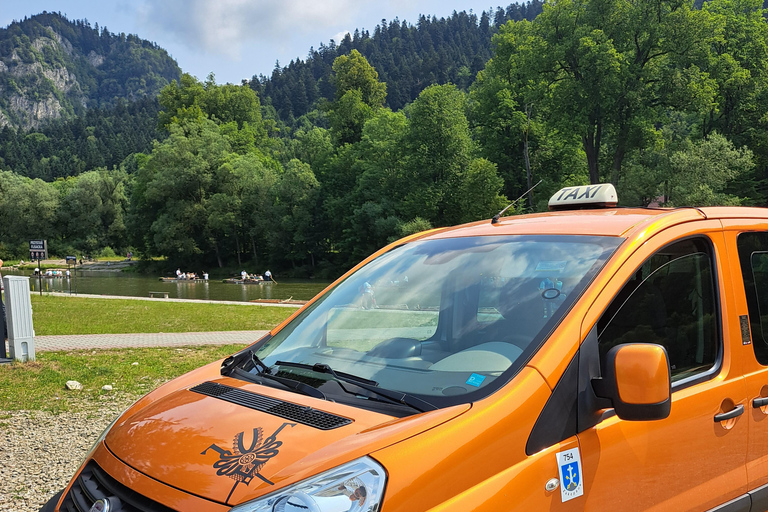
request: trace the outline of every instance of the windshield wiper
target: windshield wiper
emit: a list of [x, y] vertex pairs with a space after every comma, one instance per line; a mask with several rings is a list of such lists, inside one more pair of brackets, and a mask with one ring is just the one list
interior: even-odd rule
[[[408, 406], [420, 412], [424, 412], [439, 409], [436, 406], [411, 394], [379, 387], [378, 382], [343, 372], [336, 372], [328, 364], [317, 363], [313, 365], [290, 362], [278, 361], [274, 364], [278, 366], [285, 366], [306, 369], [319, 373], [330, 374], [336, 381], [349, 383], [368, 391], [380, 397], [383, 397], [395, 403]], [[351, 394], [359, 394], [348, 390], [341, 383], [340, 385], [345, 391]]]
[[[252, 351], [250, 351], [250, 361], [258, 374], [254, 375], [249, 371], [243, 368], [244, 365], [233, 365], [226, 367], [227, 374], [234, 373], [246, 380], [259, 384], [264, 384], [263, 380], [269, 380], [280, 384], [293, 391], [324, 400], [328, 400], [327, 396], [320, 390], [307, 384], [294, 379], [273, 375], [269, 372], [270, 368]], [[222, 374], [225, 374], [224, 369], [222, 369]]]

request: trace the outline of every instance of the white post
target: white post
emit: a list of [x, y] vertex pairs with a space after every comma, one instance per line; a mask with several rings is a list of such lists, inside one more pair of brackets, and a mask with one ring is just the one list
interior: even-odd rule
[[10, 358], [23, 362], [35, 360], [34, 339], [34, 333], [32, 317], [32, 311], [30, 294], [29, 277], [8, 275], [3, 277], [5, 292], [5, 300]]

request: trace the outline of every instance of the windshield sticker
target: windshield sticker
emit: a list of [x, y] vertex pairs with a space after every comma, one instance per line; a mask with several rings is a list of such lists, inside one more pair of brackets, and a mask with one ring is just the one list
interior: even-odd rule
[[476, 387], [480, 387], [486, 377], [485, 376], [474, 373], [473, 374], [472, 373], [468, 379], [467, 378], [466, 384]]
[[227, 502], [240, 482], [247, 486], [255, 476], [269, 485], [275, 484], [260, 474], [260, 470], [268, 461], [279, 453], [279, 449], [282, 445], [282, 441], [277, 441], [277, 435], [287, 426], [293, 427], [297, 424], [286, 422], [267, 438], [263, 440], [263, 432], [261, 428], [257, 427], [253, 429], [253, 441], [247, 449], [244, 444], [244, 431], [234, 436], [232, 452], [213, 444], [206, 449], [200, 454], [205, 455], [209, 450], [213, 450], [219, 454], [219, 460], [213, 463], [213, 468], [217, 470], [216, 475], [225, 476], [234, 480], [235, 482], [226, 500]]
[[579, 449], [575, 448], [562, 452], [556, 453], [557, 461], [561, 483], [561, 500], [564, 502], [583, 495], [583, 486], [581, 465]]
[[540, 261], [537, 265], [535, 271], [538, 272], [555, 272], [560, 273], [564, 271], [568, 261], [560, 260], [555, 261]]

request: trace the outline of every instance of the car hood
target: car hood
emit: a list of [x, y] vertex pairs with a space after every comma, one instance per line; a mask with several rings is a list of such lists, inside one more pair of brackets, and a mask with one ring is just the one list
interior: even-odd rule
[[141, 408], [132, 408], [118, 420], [105, 439], [106, 447], [126, 464], [158, 481], [204, 498], [232, 505], [252, 499], [420, 433], [453, 418], [469, 409], [469, 404], [400, 418], [233, 379], [221, 377], [171, 392]]

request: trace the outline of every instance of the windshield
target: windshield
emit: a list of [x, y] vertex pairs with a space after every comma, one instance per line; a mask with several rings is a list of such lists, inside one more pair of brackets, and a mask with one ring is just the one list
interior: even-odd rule
[[414, 395], [439, 407], [475, 400], [493, 391], [511, 378], [531, 357], [622, 239], [610, 237], [576, 236], [505, 236], [501, 237], [473, 237], [411, 242], [385, 253], [346, 278], [309, 307], [275, 335], [256, 346], [255, 355], [268, 367], [279, 367], [279, 375], [302, 374], [304, 382], [324, 382], [330, 375], [317, 375], [308, 380], [307, 371], [280, 362], [321, 365], [374, 382], [378, 387]]

